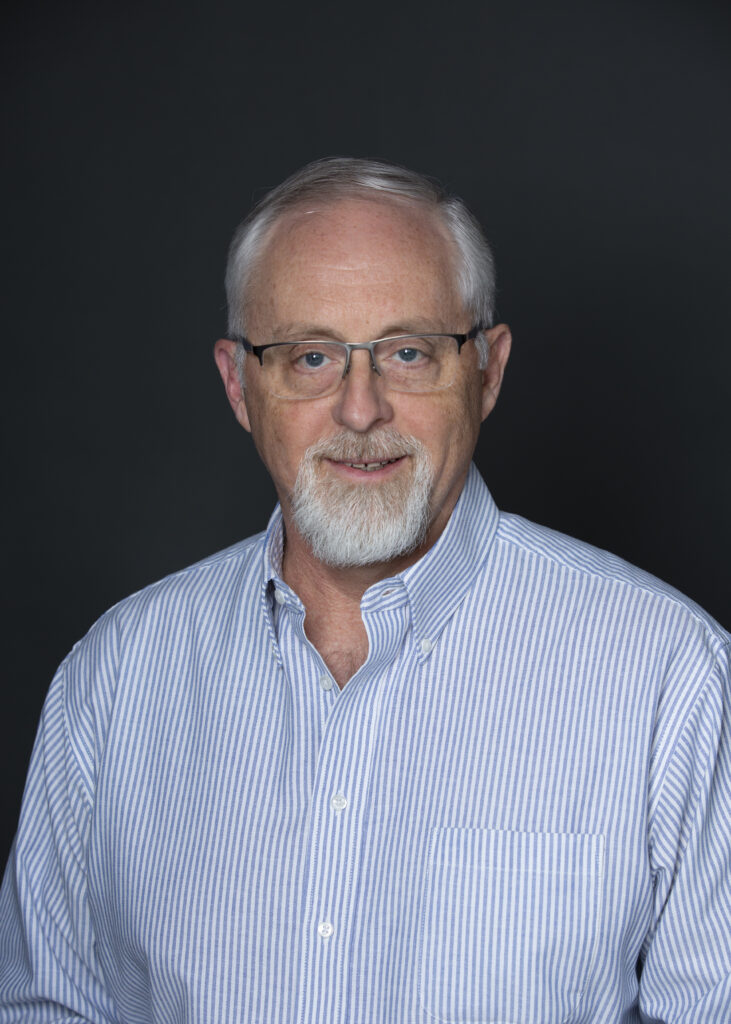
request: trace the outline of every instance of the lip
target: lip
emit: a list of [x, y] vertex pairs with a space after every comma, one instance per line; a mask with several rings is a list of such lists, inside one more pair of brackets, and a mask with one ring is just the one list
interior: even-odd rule
[[[381, 480], [395, 472], [405, 461], [408, 456], [400, 456], [393, 459], [383, 460], [368, 459], [361, 462], [346, 460], [339, 460], [325, 459], [338, 473], [351, 479], [362, 481]], [[362, 468], [364, 464], [379, 468]]]

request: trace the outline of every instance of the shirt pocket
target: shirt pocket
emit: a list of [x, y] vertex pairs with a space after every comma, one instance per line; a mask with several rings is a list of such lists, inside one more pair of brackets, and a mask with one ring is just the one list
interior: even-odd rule
[[602, 903], [604, 837], [591, 834], [546, 834], [471, 828], [439, 828], [432, 831], [421, 919], [419, 985], [421, 1007], [434, 1019], [451, 1024], [555, 1024], [571, 1020], [590, 976], [598, 940]]

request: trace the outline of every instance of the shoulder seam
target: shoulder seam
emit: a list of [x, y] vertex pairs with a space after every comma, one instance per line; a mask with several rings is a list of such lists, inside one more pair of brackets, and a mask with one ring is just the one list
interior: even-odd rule
[[[620, 576], [598, 571], [588, 566], [573, 565], [549, 552], [528, 544], [522, 539], [501, 532], [501, 526], [504, 520], [501, 511], [496, 535], [496, 539], [551, 563], [577, 575], [584, 575], [611, 584], [629, 588], [667, 602], [686, 613], [697, 622], [714, 644], [714, 653], [731, 644], [731, 640], [722, 626], [713, 619], [690, 599], [677, 592], [677, 596], [668, 590], [673, 589], [669, 584], [653, 587], [638, 580], [625, 579]], [[583, 547], [605, 554], [644, 575], [652, 575], [643, 570], [633, 566], [616, 555], [583, 541], [576, 541]], [[550, 531], [560, 537], [569, 537], [557, 531]]]

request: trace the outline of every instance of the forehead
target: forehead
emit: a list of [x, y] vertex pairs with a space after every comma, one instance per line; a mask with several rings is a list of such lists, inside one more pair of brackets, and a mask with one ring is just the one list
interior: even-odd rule
[[250, 308], [253, 320], [269, 327], [290, 321], [328, 324], [333, 320], [357, 319], [366, 331], [368, 326], [377, 331], [383, 321], [407, 319], [444, 320], [445, 326], [463, 311], [458, 291], [455, 246], [438, 215], [423, 205], [395, 200], [348, 200], [324, 204], [308, 205], [289, 211], [277, 221], [266, 238], [250, 291]]

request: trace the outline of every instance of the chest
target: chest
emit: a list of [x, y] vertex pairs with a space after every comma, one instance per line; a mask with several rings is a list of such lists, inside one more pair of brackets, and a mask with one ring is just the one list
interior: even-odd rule
[[91, 891], [102, 939], [100, 955], [122, 1002], [181, 1001], [180, 1015], [150, 1014], [150, 1019], [218, 1020], [232, 991], [242, 1020], [320, 1019], [334, 999], [343, 1012], [336, 1020], [431, 1020], [457, 1005], [455, 1020], [508, 1020], [514, 1000], [542, 1001], [541, 978], [557, 992], [555, 1020], [572, 1019], [571, 998], [590, 978], [591, 963], [600, 948], [606, 961], [646, 912], [649, 886], [644, 854], [644, 821], [627, 812], [643, 780], [651, 717], [626, 669], [610, 658], [589, 668], [576, 644], [561, 641], [540, 663], [515, 642], [508, 649], [456, 618], [427, 654], [405, 629], [388, 644], [372, 644], [364, 663], [344, 690], [323, 687], [322, 659], [314, 647], [293, 642], [290, 652], [248, 668], [245, 659], [225, 678], [206, 678], [190, 688], [185, 715], [165, 708], [159, 684], [131, 716], [121, 707], [109, 740], [91, 852]]
[[[341, 689], [356, 673], [366, 661], [369, 651], [369, 637], [359, 612], [338, 616], [315, 611], [308, 611], [304, 623], [304, 630], [308, 641], [321, 657], [327, 669]], [[298, 637], [282, 624], [282, 646], [285, 652], [285, 656], [289, 655], [288, 646], [298, 642]]]

